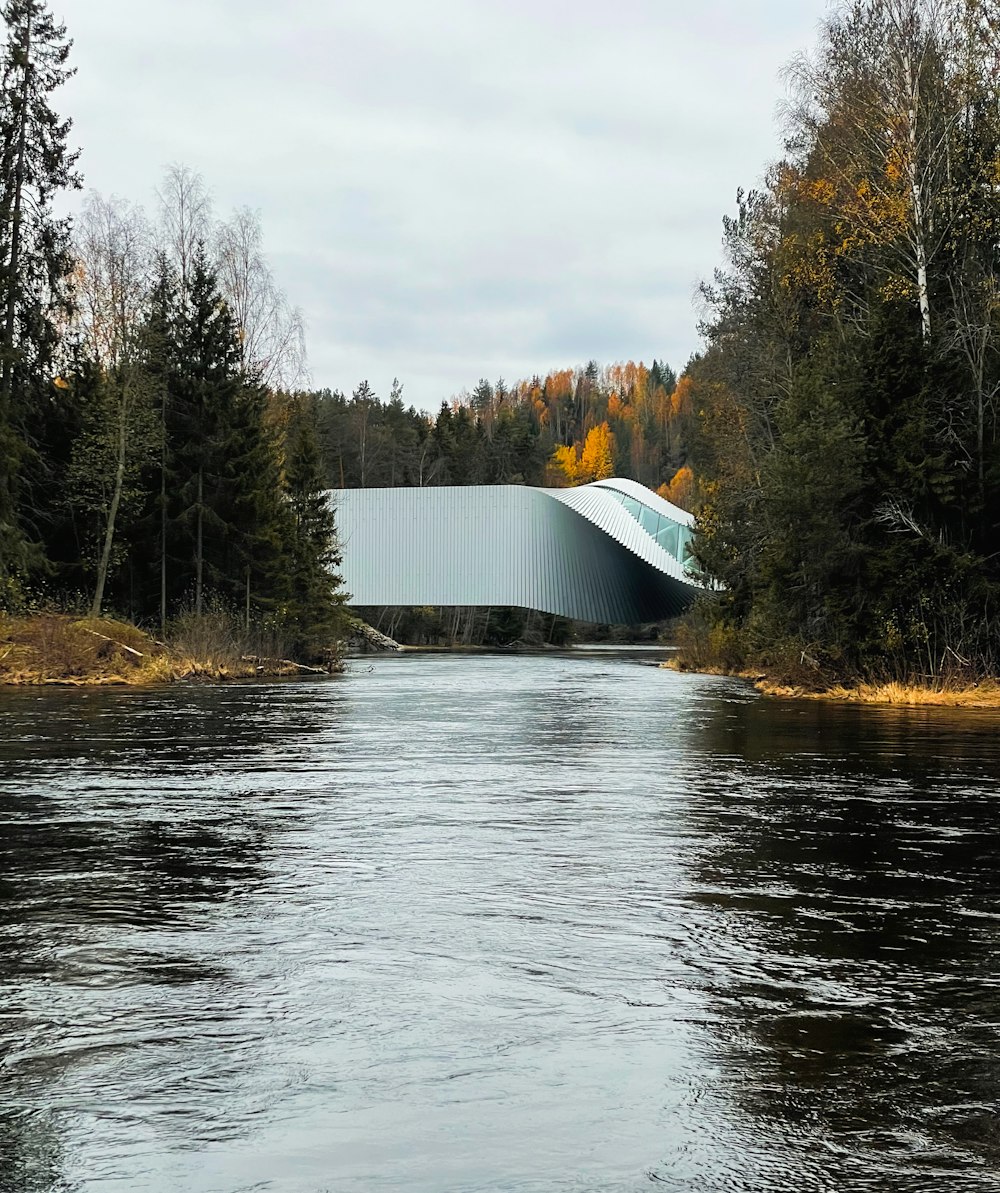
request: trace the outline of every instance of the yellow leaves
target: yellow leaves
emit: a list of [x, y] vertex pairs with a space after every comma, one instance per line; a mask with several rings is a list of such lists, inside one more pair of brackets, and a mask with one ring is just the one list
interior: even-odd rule
[[909, 301], [916, 299], [917, 291], [915, 284], [909, 279], [898, 276], [889, 276], [878, 288], [877, 292], [883, 301], [889, 302], [896, 301]]
[[833, 206], [836, 198], [836, 188], [831, 180], [824, 178], [803, 179], [799, 189], [799, 196], [805, 201], [814, 203], [820, 207], [829, 208]]
[[692, 470], [689, 466], [683, 465], [674, 475], [670, 483], [661, 485], [657, 492], [666, 500], [686, 510], [690, 510], [691, 505], [694, 494], [694, 476]]
[[581, 451], [577, 445], [557, 445], [549, 464], [549, 473], [554, 482], [572, 485], [608, 478], [614, 475], [615, 437], [606, 421], [590, 429]]
[[55, 388], [62, 390], [67, 390], [71, 388], [70, 382], [69, 382], [61, 376], [57, 376], [53, 378], [53, 384]]
[[580, 469], [581, 479], [586, 481], [606, 479], [614, 475], [614, 454], [615, 438], [606, 421], [589, 430], [580, 459]]
[[550, 461], [550, 470], [557, 474], [553, 479], [564, 485], [573, 485], [577, 483], [580, 463], [576, 446], [558, 445], [555, 450]]

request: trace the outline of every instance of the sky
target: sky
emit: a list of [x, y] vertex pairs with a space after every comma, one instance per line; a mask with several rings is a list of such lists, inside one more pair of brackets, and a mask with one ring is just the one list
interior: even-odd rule
[[780, 152], [781, 67], [796, 53], [814, 44], [825, 0], [286, 0], [50, 0], [53, 13], [67, 24], [76, 76], [53, 98], [59, 114], [70, 117], [86, 188], [140, 202], [154, 214], [156, 188], [169, 164], [181, 163], [202, 174], [220, 217], [244, 205], [260, 212], [269, 260], [281, 288], [304, 315], [312, 386], [352, 391], [363, 378], [384, 398], [398, 376], [407, 402], [429, 411], [482, 378], [514, 380], [589, 361], [665, 360], [679, 371], [699, 345], [697, 287], [721, 261], [721, 220], [733, 209], [737, 187], [753, 187]]

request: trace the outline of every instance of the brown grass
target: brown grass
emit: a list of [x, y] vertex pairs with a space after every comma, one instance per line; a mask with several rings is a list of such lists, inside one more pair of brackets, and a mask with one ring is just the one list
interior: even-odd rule
[[683, 659], [671, 658], [660, 665], [665, 668], [681, 672], [730, 676], [751, 681], [757, 689], [765, 695], [783, 698], [832, 701], [857, 704], [965, 708], [1000, 708], [1000, 679], [991, 678], [977, 683], [962, 679], [943, 679], [923, 681], [845, 684], [829, 683], [799, 684], [775, 680], [757, 671], [735, 670], [719, 666], [693, 667]]
[[674, 656], [659, 664], [662, 668], [684, 673], [720, 676], [726, 676], [751, 680], [755, 682], [763, 681], [764, 677], [759, 669], [751, 670], [740, 670], [716, 664], [707, 664], [695, 666], [682, 657]]
[[56, 613], [45, 613], [26, 617], [11, 617], [0, 613], [0, 685], [145, 685], [183, 680], [224, 680], [270, 675], [298, 674], [300, 669], [282, 659], [243, 658], [234, 647], [199, 643], [205, 650], [191, 650], [191, 641], [169, 646], [158, 642], [131, 624], [108, 618], [91, 619]]
[[755, 686], [766, 695], [790, 698], [901, 706], [934, 706], [958, 708], [1000, 708], [1000, 682], [992, 679], [977, 684], [964, 682], [914, 683], [891, 682], [881, 683], [862, 683], [851, 687], [839, 685], [818, 689], [784, 685], [764, 679], [756, 682]]

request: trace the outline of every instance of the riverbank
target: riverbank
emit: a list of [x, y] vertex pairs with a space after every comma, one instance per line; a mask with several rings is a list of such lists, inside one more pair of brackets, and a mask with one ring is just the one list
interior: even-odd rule
[[725, 675], [750, 681], [759, 692], [770, 697], [856, 704], [966, 708], [1000, 708], [1000, 681], [993, 679], [975, 683], [940, 680], [932, 683], [904, 682], [862, 683], [851, 685], [836, 683], [808, 685], [783, 682], [756, 671], [736, 670], [710, 666], [694, 667], [677, 658], [671, 658], [660, 665], [666, 669], [699, 674]]
[[186, 681], [216, 681], [337, 671], [339, 664], [314, 668], [288, 659], [243, 652], [238, 643], [221, 639], [211, 643], [208, 636], [194, 647], [182, 640], [176, 643], [160, 642], [132, 624], [108, 618], [80, 618], [65, 614], [46, 613], [23, 617], [0, 616], [0, 685], [17, 686], [61, 685], [66, 686], [148, 685]]
[[1000, 684], [995, 679], [976, 684], [951, 684], [944, 682], [935, 686], [894, 682], [848, 686], [838, 684], [819, 689], [776, 683], [766, 679], [754, 681], [757, 689], [766, 695], [787, 698], [832, 701], [874, 705], [931, 706], [959, 708], [1000, 708]]

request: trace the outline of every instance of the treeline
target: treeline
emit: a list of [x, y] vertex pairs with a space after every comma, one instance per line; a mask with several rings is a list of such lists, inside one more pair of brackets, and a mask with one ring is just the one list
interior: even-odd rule
[[706, 348], [680, 382], [689, 388], [688, 445], [699, 484], [697, 557], [707, 576], [725, 585], [705, 600], [689, 633], [689, 650], [704, 661], [860, 678], [938, 678], [955, 672], [972, 679], [1000, 669], [1000, 191], [1000, 36], [995, 5], [977, 0], [856, 0], [840, 3], [827, 21], [816, 53], [792, 63], [785, 158], [770, 171], [762, 189], [740, 196], [736, 215], [725, 223], [728, 265], [707, 288]]
[[[57, 200], [82, 185], [68, 122], [55, 110], [55, 94], [70, 74], [70, 40], [42, 0], [6, 0], [0, 84], [0, 612], [58, 606], [115, 612], [163, 632], [180, 616], [214, 611], [230, 621], [280, 632], [286, 651], [308, 656], [338, 635], [343, 616], [334, 521], [322, 492], [335, 487], [500, 484], [568, 485], [617, 474], [640, 480], [684, 505], [691, 493], [686, 451], [687, 390], [664, 363], [590, 364], [512, 383], [484, 381], [443, 403], [434, 417], [404, 405], [400, 383], [380, 398], [364, 381], [349, 397], [329, 390], [307, 392], [302, 320], [276, 284], [264, 256], [259, 218], [246, 209], [219, 220], [200, 177], [181, 165], [169, 169], [158, 190], [154, 216], [129, 200], [89, 193], [75, 221], [56, 215]], [[476, 625], [461, 632], [471, 640], [492, 634]]]
[[671, 368], [654, 361], [650, 367], [632, 362], [602, 367], [595, 362], [510, 384], [480, 380], [473, 390], [443, 403], [434, 419], [404, 404], [398, 380], [384, 401], [363, 381], [350, 396], [327, 390], [315, 394], [321, 450], [330, 487], [380, 487], [483, 484], [567, 485], [614, 475], [626, 476], [656, 488], [676, 482], [674, 495], [686, 500], [690, 474], [686, 472], [683, 427], [686, 408]]
[[326, 504], [316, 437], [316, 404], [304, 396], [286, 403], [281, 422], [271, 416], [273, 390], [300, 382], [304, 364], [300, 318], [275, 285], [262, 252], [259, 221], [247, 210], [216, 221], [200, 178], [180, 166], [170, 169], [159, 193], [159, 219], [151, 221], [132, 203], [91, 194], [75, 227], [53, 213], [58, 194], [80, 186], [68, 129], [51, 105], [52, 94], [69, 75], [67, 34], [39, 0], [10, 0], [2, 10], [6, 29], [0, 99], [0, 609], [14, 610], [55, 601], [84, 602], [95, 617], [107, 606], [161, 628], [182, 611], [224, 610], [245, 625], [268, 623], [291, 651], [314, 654], [336, 637], [342, 615], [333, 520]]

